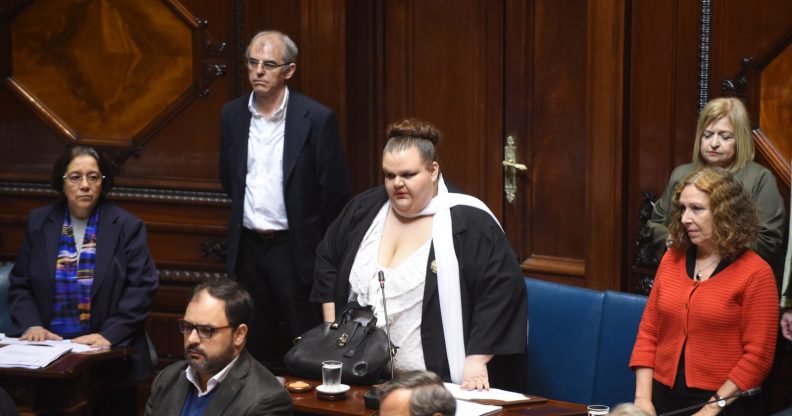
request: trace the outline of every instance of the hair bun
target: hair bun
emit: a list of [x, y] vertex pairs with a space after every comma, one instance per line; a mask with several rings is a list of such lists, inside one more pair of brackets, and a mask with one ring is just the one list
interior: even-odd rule
[[430, 141], [436, 146], [440, 140], [440, 131], [431, 123], [416, 119], [411, 118], [393, 122], [395, 123], [390, 124], [386, 130], [386, 140], [393, 138], [404, 138], [409, 137], [423, 139]]

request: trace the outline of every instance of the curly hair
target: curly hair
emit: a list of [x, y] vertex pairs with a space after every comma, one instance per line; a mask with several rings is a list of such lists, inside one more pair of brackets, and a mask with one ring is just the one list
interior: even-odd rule
[[439, 143], [441, 135], [440, 131], [433, 125], [427, 122], [415, 119], [405, 119], [390, 124], [386, 130], [386, 135], [387, 141], [382, 154], [398, 151], [402, 151], [414, 147], [418, 150], [422, 161], [429, 166], [432, 162], [438, 162], [437, 144]]
[[745, 249], [747, 244], [755, 240], [759, 227], [756, 208], [744, 190], [742, 184], [735, 179], [730, 172], [722, 168], [706, 168], [689, 172], [676, 188], [673, 196], [669, 229], [670, 247], [686, 250], [692, 244], [682, 222], [683, 209], [679, 201], [682, 190], [690, 184], [709, 196], [709, 209], [712, 213], [713, 223], [712, 238], [719, 254], [725, 259], [733, 259], [740, 255]]

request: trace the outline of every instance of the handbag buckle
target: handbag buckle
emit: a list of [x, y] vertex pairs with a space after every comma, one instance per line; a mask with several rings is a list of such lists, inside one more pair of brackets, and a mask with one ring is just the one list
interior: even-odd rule
[[344, 333], [338, 338], [338, 339], [335, 344], [336, 347], [339, 348], [344, 347], [346, 344], [348, 340], [348, 334]]

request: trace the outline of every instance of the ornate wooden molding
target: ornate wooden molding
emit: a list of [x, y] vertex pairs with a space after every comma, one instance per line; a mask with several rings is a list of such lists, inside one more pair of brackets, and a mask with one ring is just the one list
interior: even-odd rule
[[235, 96], [240, 96], [243, 92], [246, 84], [247, 76], [246, 70], [243, 65], [240, 65], [244, 57], [247, 44], [247, 39], [245, 39], [245, 24], [247, 13], [246, 0], [236, 0], [234, 3], [234, 26], [235, 42], [236, 46], [234, 59], [236, 71], [236, 75], [234, 81]]
[[754, 141], [759, 152], [764, 157], [777, 178], [784, 183], [788, 187], [792, 186], [792, 170], [789, 164], [768, 137], [767, 138], [760, 128], [757, 128], [753, 130]]
[[[139, 200], [196, 203], [206, 203], [230, 205], [231, 201], [224, 193], [218, 192], [192, 191], [168, 189], [123, 187], [115, 186], [107, 195], [111, 197]], [[4, 193], [29, 194], [38, 194], [57, 195], [50, 185], [45, 183], [32, 183], [0, 181], [0, 192]]]
[[642, 193], [643, 201], [639, 213], [639, 227], [636, 239], [636, 251], [633, 272], [636, 276], [636, 286], [635, 290], [639, 293], [648, 295], [653, 285], [654, 275], [659, 262], [655, 252], [651, 248], [651, 231], [647, 225], [648, 220], [652, 217], [653, 205], [657, 198], [656, 194], [650, 191]]
[[193, 283], [197, 284], [209, 279], [227, 277], [227, 273], [188, 270], [168, 269], [158, 269], [158, 271], [160, 282], [187, 283]]
[[700, 5], [701, 9], [700, 13], [699, 28], [699, 52], [698, 97], [698, 109], [700, 112], [709, 100], [709, 96], [708, 91], [709, 87], [710, 65], [711, 22], [711, 0], [701, 0]]
[[[139, 156], [147, 143], [173, 118], [197, 99], [208, 95], [210, 83], [225, 74], [228, 63], [227, 42], [217, 40], [208, 29], [209, 21], [194, 16], [177, 0], [134, 2], [122, 7], [112, 2], [64, 0], [51, 5], [40, 2], [20, 2], [15, 7], [0, 8], [0, 25], [15, 34], [0, 51], [0, 70], [5, 86], [27, 105], [67, 143], [84, 144], [111, 151], [113, 162], [119, 167], [131, 156]], [[53, 78], [68, 79], [70, 82], [52, 83], [46, 81]], [[105, 31], [101, 27], [110, 27], [117, 30]], [[89, 41], [93, 42], [90, 48], [83, 47]], [[145, 37], [136, 35], [145, 31]], [[45, 60], [51, 64], [41, 65]]]
[[745, 98], [745, 94], [748, 84], [746, 72], [749, 71], [754, 61], [754, 57], [746, 57], [741, 60], [743, 70], [732, 79], [727, 79], [721, 82], [721, 91], [733, 95]]

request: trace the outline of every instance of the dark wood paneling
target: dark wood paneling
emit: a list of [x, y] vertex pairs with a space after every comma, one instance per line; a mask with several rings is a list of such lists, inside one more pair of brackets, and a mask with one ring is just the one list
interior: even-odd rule
[[502, 77], [502, 7], [500, 2], [458, 1], [408, 1], [404, 2], [385, 2], [384, 7], [384, 41], [387, 48], [383, 51], [384, 95], [384, 117], [386, 124], [405, 117], [416, 117], [433, 123], [444, 133], [439, 148], [441, 168], [446, 178], [464, 190], [484, 200], [498, 214], [500, 210], [502, 196], [499, 188], [501, 143], [502, 139]]
[[526, 164], [529, 170], [518, 176], [517, 200], [505, 206], [507, 233], [523, 263], [526, 274], [583, 286], [602, 288], [618, 285], [621, 249], [621, 225], [622, 95], [624, 59], [625, 6], [623, 2], [507, 1], [506, 6], [505, 131], [517, 143], [518, 162]]

